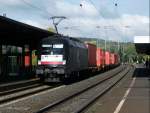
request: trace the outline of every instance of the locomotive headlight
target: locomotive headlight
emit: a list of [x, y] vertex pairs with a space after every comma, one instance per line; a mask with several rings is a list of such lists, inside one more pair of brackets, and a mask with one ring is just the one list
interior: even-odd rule
[[66, 60], [63, 60], [63, 65], [67, 64], [66, 63]]
[[38, 61], [38, 65], [41, 65], [41, 61], [39, 59]]

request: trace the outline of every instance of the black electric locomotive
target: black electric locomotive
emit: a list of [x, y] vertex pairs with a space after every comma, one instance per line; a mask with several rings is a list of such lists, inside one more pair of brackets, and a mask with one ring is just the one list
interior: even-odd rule
[[41, 79], [42, 80], [46, 82], [59, 82], [67, 79], [77, 75], [80, 71], [86, 70], [88, 67], [88, 51], [86, 45], [82, 42], [80, 40], [69, 37], [58, 35], [54, 36], [53, 36], [42, 39], [39, 46], [38, 55], [38, 65], [36, 71], [36, 73]]

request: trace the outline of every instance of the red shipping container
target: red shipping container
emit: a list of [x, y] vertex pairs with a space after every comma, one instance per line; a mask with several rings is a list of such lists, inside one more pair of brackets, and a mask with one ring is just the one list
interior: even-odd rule
[[98, 67], [102, 67], [104, 63], [104, 57], [103, 52], [101, 48], [97, 48], [97, 65]]
[[106, 65], [105, 64], [105, 53], [106, 52], [102, 51], [102, 58], [101, 56], [102, 60], [102, 66]]
[[99, 48], [97, 48], [96, 57], [97, 67], [100, 67], [101, 65], [101, 49]]
[[113, 53], [111, 53], [111, 64], [115, 64], [115, 54]]
[[102, 67], [104, 64], [104, 56], [105, 56], [103, 51], [102, 50], [101, 48], [100, 55], [100, 63]]
[[97, 50], [96, 45], [87, 43], [86, 46], [87, 44], [88, 52], [88, 66], [91, 67], [96, 67], [97, 63], [96, 65], [96, 52]]
[[105, 63], [106, 65], [110, 65], [110, 56], [111, 58], [110, 53], [109, 51], [105, 51]]

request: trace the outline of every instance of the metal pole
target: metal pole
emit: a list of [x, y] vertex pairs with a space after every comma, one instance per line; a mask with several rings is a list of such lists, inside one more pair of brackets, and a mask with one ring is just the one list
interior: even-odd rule
[[[58, 34], [58, 30], [57, 25], [64, 19], [66, 19], [66, 17], [62, 16], [54, 16], [50, 18], [53, 20], [53, 24], [55, 28], [57, 34]], [[56, 23], [55, 20], [57, 19], [59, 19]]]
[[118, 50], [119, 52], [119, 47], [120, 47], [119, 43], [119, 39], [118, 42]]
[[106, 38], [105, 40], [105, 52], [106, 50]]
[[54, 26], [55, 26], [56, 33], [58, 34], [58, 31], [56, 23]]

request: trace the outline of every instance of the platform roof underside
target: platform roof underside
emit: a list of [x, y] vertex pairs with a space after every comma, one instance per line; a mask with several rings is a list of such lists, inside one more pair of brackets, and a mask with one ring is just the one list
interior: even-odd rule
[[15, 45], [20, 46], [28, 44], [31, 48], [36, 48], [38, 43], [41, 38], [44, 38], [55, 34], [52, 32], [48, 32], [50, 31], [45, 30], [29, 25], [13, 20], [2, 16], [0, 16], [0, 45], [4, 44], [9, 45]]
[[137, 43], [135, 44], [136, 50], [139, 54], [146, 54], [150, 55], [150, 43]]

